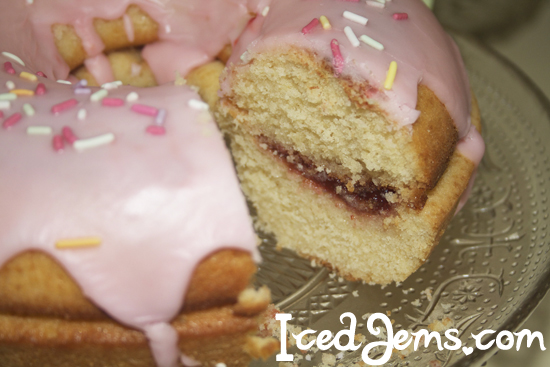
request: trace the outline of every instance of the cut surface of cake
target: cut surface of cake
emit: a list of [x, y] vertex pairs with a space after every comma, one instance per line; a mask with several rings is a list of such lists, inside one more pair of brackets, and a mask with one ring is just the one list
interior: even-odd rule
[[483, 152], [483, 143], [478, 131], [479, 116], [475, 102], [471, 103], [468, 80], [456, 45], [421, 1], [391, 1], [381, 8], [350, 2], [281, 1], [272, 4], [268, 16], [256, 18], [235, 47], [222, 81], [220, 125], [231, 139], [231, 147], [243, 188], [257, 210], [257, 227], [276, 235], [279, 245], [324, 262], [349, 277], [379, 283], [403, 280], [424, 262], [452, 217]]

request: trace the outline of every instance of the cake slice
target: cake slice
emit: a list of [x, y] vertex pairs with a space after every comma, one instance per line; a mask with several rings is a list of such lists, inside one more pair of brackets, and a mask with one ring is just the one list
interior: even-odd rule
[[[221, 83], [220, 124], [231, 140], [231, 147], [243, 189], [257, 211], [257, 228], [275, 234], [280, 245], [321, 261], [348, 277], [382, 284], [403, 280], [422, 264], [438, 241], [456, 210], [458, 204], [482, 155], [483, 143], [475, 126], [480, 127], [477, 106], [471, 103], [468, 80], [457, 47], [421, 1], [390, 1], [381, 9], [349, 2], [334, 2], [329, 9], [318, 2], [304, 1], [291, 2], [282, 0], [271, 5], [269, 16], [256, 18], [235, 48]], [[380, 45], [354, 43], [354, 38], [367, 34]], [[407, 19], [398, 19], [392, 14], [407, 14]], [[367, 24], [357, 24], [363, 19], [369, 19]], [[398, 72], [391, 76], [395, 64]]]

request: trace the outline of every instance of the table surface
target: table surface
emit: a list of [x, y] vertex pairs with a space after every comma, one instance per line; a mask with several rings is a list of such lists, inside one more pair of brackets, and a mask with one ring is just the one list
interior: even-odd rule
[[[515, 26], [511, 29], [490, 34], [481, 35], [479, 39], [503, 55], [519, 67], [540, 89], [550, 100], [550, 1], [543, 0], [534, 14], [522, 24]], [[519, 366], [540, 367], [550, 367], [550, 349], [544, 352], [537, 348], [528, 349], [524, 347], [519, 352], [514, 350], [508, 351], [501, 351], [487, 363], [487, 367], [515, 367]], [[533, 331], [541, 331], [545, 339], [546, 348], [550, 348], [550, 294], [548, 294], [523, 327]]]

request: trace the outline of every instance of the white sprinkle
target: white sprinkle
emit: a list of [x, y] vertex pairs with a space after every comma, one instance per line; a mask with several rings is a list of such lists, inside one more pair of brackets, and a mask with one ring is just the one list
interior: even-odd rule
[[357, 47], [361, 44], [360, 43], [352, 29], [348, 26], [347, 25], [344, 29], [344, 32], [353, 47]]
[[32, 5], [34, 2], [34, 0], [26, 0], [27, 4]]
[[108, 91], [105, 89], [101, 89], [94, 93], [90, 96], [90, 100], [94, 102], [100, 101], [108, 95]]
[[191, 99], [190, 101], [189, 99], [188, 105], [192, 108], [198, 110], [208, 110], [209, 108], [208, 104], [202, 101], [195, 99]]
[[384, 8], [385, 6], [385, 4], [377, 1], [371, 0], [367, 0], [366, 3], [368, 5], [379, 8]]
[[368, 19], [364, 17], [349, 11], [344, 11], [343, 16], [345, 18], [351, 21], [364, 25], [366, 25], [368, 21]]
[[12, 101], [17, 99], [17, 95], [13, 93], [2, 93], [4, 94], [0, 94], [0, 101]]
[[246, 51], [242, 54], [241, 54], [240, 58], [243, 62], [247, 63], [251, 60], [248, 59], [249, 56], [248, 51]]
[[83, 108], [82, 108], [78, 111], [77, 115], [77, 119], [81, 121], [85, 120], [87, 115], [87, 111]]
[[27, 116], [31, 117], [35, 115], [35, 111], [32, 105], [28, 103], [25, 103], [22, 107], [24, 112], [26, 115]]
[[130, 92], [126, 97], [126, 101], [131, 102], [137, 101], [139, 98], [139, 96], [137, 92]]
[[227, 367], [225, 363], [218, 363], [214, 366], [217, 367]]
[[59, 79], [58, 81], [57, 79], [57, 83], [64, 84], [72, 85], [72, 83], [70, 81], [66, 80]]
[[171, 26], [167, 24], [165, 27], [165, 31], [167, 34], [171, 33]]
[[386, 3], [386, 0], [375, 0], [378, 2], [384, 4]]
[[265, 17], [269, 13], [270, 7], [268, 6], [266, 6], [263, 10], [261, 14]]
[[158, 109], [158, 112], [156, 117], [155, 118], [155, 124], [158, 125], [163, 125], [165, 121], [166, 115], [166, 110], [164, 109]]
[[10, 80], [6, 82], [6, 88], [9, 90], [11, 90], [15, 88], [15, 83], [12, 81]]
[[113, 133], [108, 133], [102, 135], [87, 139], [79, 139], [74, 142], [73, 146], [76, 150], [80, 152], [88, 149], [97, 147], [108, 144], [114, 141], [115, 137]]
[[6, 100], [0, 100], [0, 110], [9, 109], [10, 109], [11, 105], [11, 102]]
[[360, 36], [360, 40], [366, 44], [378, 50], [384, 50], [384, 46], [382, 44], [375, 40], [365, 35], [361, 35], [363, 36]]
[[29, 126], [26, 131], [28, 135], [51, 135], [53, 131], [51, 127], [47, 126]]
[[17, 62], [23, 66], [25, 66], [25, 63], [17, 56], [11, 53], [7, 52], [2, 52], [2, 55], [11, 59]]
[[105, 83], [100, 87], [107, 90], [117, 89], [115, 88], [117, 88], [123, 84], [122, 81], [116, 81], [112, 82]]

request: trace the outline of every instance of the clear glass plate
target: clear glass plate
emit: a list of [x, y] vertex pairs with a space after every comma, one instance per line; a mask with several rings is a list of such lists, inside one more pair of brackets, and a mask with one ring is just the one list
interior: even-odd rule
[[[345, 281], [324, 269], [312, 267], [309, 261], [299, 258], [290, 251], [275, 251], [273, 239], [264, 236], [261, 248], [264, 258], [257, 279], [258, 284], [267, 284], [272, 290], [274, 301], [279, 309], [293, 315], [291, 324], [320, 331], [328, 329], [335, 333], [345, 328], [338, 319], [343, 312], [354, 312], [359, 324], [356, 332], [365, 335], [366, 343], [381, 341], [368, 332], [364, 318], [372, 313], [381, 312], [391, 316], [394, 332], [401, 329], [430, 329], [429, 325], [439, 321], [459, 330], [463, 346], [474, 347], [473, 353], [467, 356], [461, 351], [439, 351], [433, 341], [428, 348], [421, 347], [405, 357], [395, 354], [385, 366], [414, 367], [479, 366], [495, 353], [496, 349], [478, 350], [471, 335], [487, 329], [512, 331], [518, 329], [543, 297], [550, 285], [548, 226], [548, 194], [550, 179], [549, 156], [546, 145], [550, 140], [550, 104], [540, 92], [511, 64], [473, 40], [455, 36], [463, 55], [470, 77], [471, 85], [479, 102], [487, 151], [479, 170], [472, 196], [465, 207], [452, 221], [441, 242], [424, 265], [404, 282], [383, 287]], [[321, 365], [323, 352], [340, 356], [336, 364], [348, 366], [360, 360], [362, 346], [358, 351], [341, 353], [335, 349], [302, 354], [295, 346], [288, 351], [311, 360], [295, 358], [294, 363], [304, 367]], [[255, 362], [255, 366], [280, 366], [273, 356], [268, 362]]]

